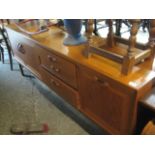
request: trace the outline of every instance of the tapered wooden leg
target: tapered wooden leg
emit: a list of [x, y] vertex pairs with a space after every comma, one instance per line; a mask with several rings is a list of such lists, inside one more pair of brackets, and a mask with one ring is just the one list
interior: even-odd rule
[[132, 69], [134, 65], [135, 59], [132, 55], [131, 57], [129, 53], [128, 55], [124, 56], [124, 58], [121, 72], [122, 74], [127, 75], [130, 73], [131, 73]]

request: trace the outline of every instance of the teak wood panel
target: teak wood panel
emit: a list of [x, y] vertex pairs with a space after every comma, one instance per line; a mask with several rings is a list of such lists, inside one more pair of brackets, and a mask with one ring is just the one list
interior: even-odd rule
[[47, 85], [48, 86], [53, 90], [59, 95], [62, 97], [71, 104], [77, 108], [79, 107], [79, 95], [77, 91], [70, 87], [60, 80], [49, 73], [45, 69], [41, 67], [40, 70], [41, 71], [42, 79]]
[[124, 134], [131, 133], [131, 128], [129, 127], [131, 123], [132, 119], [132, 115], [130, 116], [134, 107], [133, 108], [133, 103], [135, 95], [134, 91], [120, 86], [116, 83], [97, 73], [89, 70], [88, 69], [80, 68], [79, 71], [79, 88], [81, 103], [81, 111], [82, 111], [96, 122], [102, 126], [104, 128], [110, 133], [114, 134]]

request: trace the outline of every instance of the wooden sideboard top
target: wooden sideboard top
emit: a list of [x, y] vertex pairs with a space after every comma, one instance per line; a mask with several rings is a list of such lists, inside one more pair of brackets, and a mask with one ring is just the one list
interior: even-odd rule
[[[132, 71], [132, 73], [127, 76], [121, 74], [121, 65], [115, 62], [105, 58], [95, 55], [93, 55], [89, 58], [88, 59], [84, 57], [82, 53], [85, 48], [85, 45], [73, 46], [67, 46], [63, 45], [63, 41], [66, 34], [63, 30], [55, 26], [51, 27], [49, 31], [39, 34], [31, 36], [26, 34], [17, 28], [15, 24], [11, 24], [6, 27], [7, 29], [11, 29], [18, 32], [22, 34], [26, 37], [32, 40], [37, 44], [49, 50], [54, 50], [55, 54], [56, 54], [69, 60], [74, 63], [78, 64], [79, 65], [85, 66], [96, 71], [113, 79], [129, 87], [131, 87], [138, 90], [138, 89], [142, 88], [145, 84], [153, 80], [155, 76], [155, 72], [148, 69], [147, 66], [150, 63], [147, 61], [145, 62], [135, 66]], [[28, 26], [27, 30], [31, 31], [35, 28], [32, 26]]]

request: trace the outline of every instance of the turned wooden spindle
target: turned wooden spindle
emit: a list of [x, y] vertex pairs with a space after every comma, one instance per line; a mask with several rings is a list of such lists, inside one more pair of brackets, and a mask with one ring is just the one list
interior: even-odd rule
[[128, 52], [124, 57], [122, 69], [122, 73], [125, 75], [127, 75], [131, 72], [135, 62], [135, 58], [133, 54], [134, 54], [134, 50], [136, 42], [136, 36], [138, 31], [140, 20], [141, 19], [134, 19], [130, 20], [130, 22], [132, 25], [130, 32], [129, 44], [128, 51]]
[[152, 45], [150, 44], [155, 44], [155, 19], [152, 19], [150, 22], [150, 26], [149, 37], [150, 35], [149, 40], [149, 44]]
[[136, 37], [139, 27], [140, 19], [134, 19], [130, 20], [130, 22], [132, 25], [130, 33], [129, 44], [128, 50], [128, 54], [132, 54], [134, 51], [133, 50], [135, 47], [136, 41]]
[[94, 28], [93, 29], [94, 19], [88, 19], [87, 24], [87, 33], [86, 31], [88, 38], [89, 40], [92, 36]]
[[109, 32], [107, 38], [107, 44], [109, 47], [113, 47], [114, 45], [114, 39], [113, 26], [113, 20], [112, 19], [108, 19], [107, 22], [107, 23], [109, 26]]
[[153, 65], [155, 54], [155, 19], [152, 19], [150, 22], [149, 38], [149, 44], [148, 44], [151, 49], [151, 54], [149, 58], [150, 60], [149, 59], [150, 64], [149, 65], [150, 69], [153, 69], [154, 68]]
[[88, 58], [89, 56], [90, 58], [90, 54], [91, 55], [89, 51], [90, 45], [93, 41], [92, 39], [93, 29], [94, 31], [93, 23], [94, 25], [94, 20], [92, 19], [88, 19], [86, 25], [87, 23], [86, 35], [88, 39], [88, 42], [87, 42], [85, 50], [83, 52], [84, 56]]

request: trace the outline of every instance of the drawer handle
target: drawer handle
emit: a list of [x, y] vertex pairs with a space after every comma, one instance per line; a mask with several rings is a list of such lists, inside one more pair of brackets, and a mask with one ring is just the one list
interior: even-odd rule
[[56, 72], [58, 72], [56, 73], [60, 72], [60, 69], [58, 68], [56, 68], [52, 65], [49, 67]]
[[55, 68], [56, 73], [57, 72], [60, 72], [60, 69], [59, 68]]
[[95, 82], [96, 81], [105, 86], [105, 87], [109, 87], [109, 83], [104, 81], [100, 79], [96, 76], [94, 78]]
[[48, 54], [48, 59], [53, 62], [56, 62], [58, 60], [56, 58], [49, 55]]
[[57, 86], [59, 86], [61, 85], [57, 82], [55, 82], [56, 87]]
[[60, 84], [53, 79], [51, 79], [50, 82], [55, 85], [58, 86], [60, 86]]
[[25, 54], [25, 50], [22, 44], [20, 43], [18, 43], [17, 46], [18, 51], [23, 54]]

